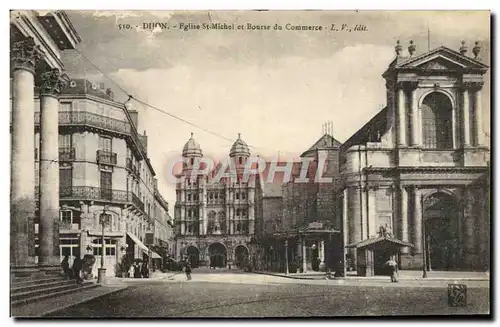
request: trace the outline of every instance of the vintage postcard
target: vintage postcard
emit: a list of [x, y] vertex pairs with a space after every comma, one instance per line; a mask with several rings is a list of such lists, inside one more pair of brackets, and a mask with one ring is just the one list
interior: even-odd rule
[[11, 135], [10, 302], [12, 317], [148, 318], [221, 317], [225, 318], [294, 317], [490, 315], [490, 146], [491, 48], [489, 11], [277, 11], [138, 11], [10, 10], [10, 131]]

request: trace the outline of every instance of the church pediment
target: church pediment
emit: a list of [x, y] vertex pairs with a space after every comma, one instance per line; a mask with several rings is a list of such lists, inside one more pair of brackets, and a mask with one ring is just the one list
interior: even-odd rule
[[431, 71], [468, 70], [486, 70], [487, 66], [477, 60], [461, 54], [445, 47], [442, 47], [413, 58], [410, 58], [399, 64], [397, 68], [402, 69], [431, 70]]

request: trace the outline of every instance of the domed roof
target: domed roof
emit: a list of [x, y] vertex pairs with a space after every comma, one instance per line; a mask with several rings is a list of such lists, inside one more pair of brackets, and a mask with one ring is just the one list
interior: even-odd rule
[[248, 145], [241, 139], [241, 135], [239, 132], [238, 137], [238, 138], [234, 143], [231, 148], [230, 153], [230, 157], [233, 157], [239, 155], [246, 156], [250, 156], [250, 153]]
[[193, 137], [193, 133], [191, 133], [191, 137], [186, 144], [185, 144], [183, 148], [182, 155], [184, 157], [191, 157], [189, 156], [195, 157], [199, 157], [203, 156], [201, 148], [198, 142], [195, 141]]

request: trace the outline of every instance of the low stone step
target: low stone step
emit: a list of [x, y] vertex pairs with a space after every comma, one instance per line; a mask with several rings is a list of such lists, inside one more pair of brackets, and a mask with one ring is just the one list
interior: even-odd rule
[[19, 300], [11, 300], [11, 307], [17, 307], [38, 301], [40, 301], [51, 298], [75, 292], [79, 292], [85, 290], [92, 289], [101, 286], [92, 282], [87, 282], [80, 286], [75, 285], [76, 287], [55, 292], [26, 298]]
[[45, 287], [45, 286], [32, 291], [27, 291], [11, 295], [11, 300], [14, 301], [20, 300], [32, 297], [36, 297], [40, 295], [54, 293], [70, 289], [80, 288], [81, 286], [77, 284], [76, 285], [76, 281], [72, 281], [74, 282], [58, 286], [50, 287]]
[[32, 283], [25, 285], [16, 285], [15, 287], [11, 287], [11, 296], [22, 293], [27, 292], [32, 292], [41, 289], [49, 288], [58, 286], [67, 285], [73, 285], [77, 282], [75, 280], [71, 280], [58, 278], [54, 280], [36, 283]]
[[30, 279], [16, 280], [11, 282], [11, 289], [14, 288], [31, 285], [36, 285], [58, 281], [64, 280], [62, 277], [58, 276], [56, 277], [50, 277], [35, 279]]

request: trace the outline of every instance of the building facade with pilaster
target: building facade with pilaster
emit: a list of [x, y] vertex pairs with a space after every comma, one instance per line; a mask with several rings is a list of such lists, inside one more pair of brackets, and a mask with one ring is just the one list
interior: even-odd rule
[[[59, 194], [58, 205], [53, 214], [57, 224], [59, 238], [54, 245], [57, 249], [57, 262], [61, 261], [64, 256], [68, 255], [71, 263], [75, 258], [90, 254], [96, 256], [94, 276], [101, 264], [103, 222], [104, 224], [104, 264], [108, 276], [115, 275], [115, 266], [125, 255], [130, 260], [138, 258], [143, 259], [149, 252], [143, 242], [147, 231], [153, 231], [155, 222], [155, 200], [157, 196], [155, 172], [147, 156], [147, 136], [137, 133], [138, 113], [118, 102], [114, 101], [112, 92], [101, 85], [84, 79], [70, 79], [60, 91], [58, 109], [50, 123], [56, 126], [55, 142], [57, 154], [52, 160], [58, 165], [54, 179], [44, 181], [42, 175], [44, 162], [43, 153], [40, 149], [40, 138], [47, 123], [43, 119], [43, 102], [40, 113], [40, 97], [35, 93], [34, 103], [35, 141], [35, 176], [41, 176], [35, 179], [35, 194], [38, 199], [34, 225], [34, 247], [36, 259], [40, 256], [41, 235], [40, 225], [44, 200], [42, 193], [44, 188], [57, 189]], [[155, 252], [152, 257], [159, 257]]]
[[202, 175], [192, 177], [193, 166], [196, 160], [203, 156], [202, 149], [192, 136], [183, 148], [182, 155], [185, 161], [182, 173], [178, 177], [178, 182], [176, 188], [175, 220], [176, 232], [176, 256], [178, 260], [187, 259], [194, 268], [200, 265], [223, 267], [230, 265], [238, 266], [248, 260], [250, 253], [249, 249], [252, 238], [255, 233], [255, 178], [251, 176], [246, 183], [240, 178], [250, 153], [247, 145], [239, 136], [231, 148], [229, 156], [234, 163], [237, 174], [236, 178], [232, 179], [224, 177], [217, 181], [210, 176]]
[[[402, 247], [396, 257], [402, 269], [422, 269], [425, 263], [428, 270], [480, 270], [489, 268], [489, 205], [488, 200], [489, 148], [483, 131], [481, 93], [488, 67], [480, 58], [480, 46], [477, 42], [472, 50], [473, 56], [467, 55], [467, 48], [464, 44], [456, 51], [443, 46], [417, 55], [415, 45], [411, 41], [408, 50], [408, 56], [402, 56], [402, 46], [397, 42], [396, 57], [383, 75], [386, 82], [387, 106], [341, 146], [341, 170], [344, 186], [342, 197], [345, 229], [344, 241], [354, 247], [377, 241], [388, 235], [391, 240], [401, 241], [413, 245]], [[367, 270], [380, 268], [390, 256], [382, 251], [364, 252], [366, 256], [361, 257], [351, 248], [349, 252], [358, 270]]]
[[[11, 10], [10, 14], [11, 104], [11, 193], [10, 197], [11, 209], [10, 254], [11, 270], [12, 274], [22, 273], [23, 269], [51, 269], [59, 266], [59, 189], [52, 186], [58, 184], [58, 127], [57, 120], [60, 90], [68, 78], [63, 73], [64, 66], [61, 59], [63, 51], [74, 49], [81, 39], [64, 11]], [[41, 181], [43, 185], [39, 193], [39, 208], [36, 214], [35, 175], [35, 117], [33, 113], [35, 106], [35, 90], [39, 93], [39, 107], [43, 114], [40, 119], [44, 127], [41, 133], [42, 146], [40, 152], [41, 163], [39, 167]], [[35, 218], [39, 220], [40, 239], [40, 254], [38, 262], [35, 257], [35, 231], [34, 226]]]

